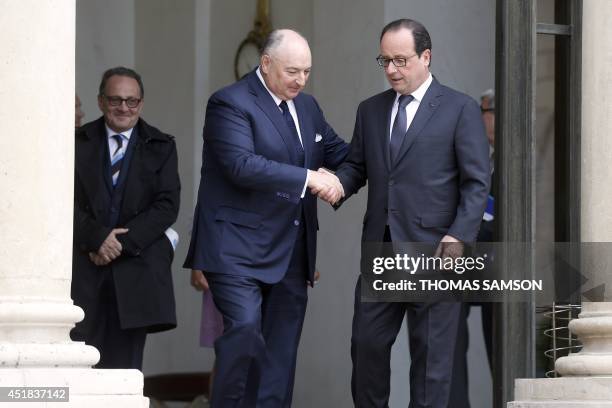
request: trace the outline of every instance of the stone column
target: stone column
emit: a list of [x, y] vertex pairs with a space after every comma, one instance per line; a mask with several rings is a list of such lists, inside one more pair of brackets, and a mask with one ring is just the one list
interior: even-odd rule
[[[147, 407], [149, 401], [142, 396], [142, 374], [136, 370], [95, 370], [90, 368], [99, 360], [99, 354], [95, 348], [69, 340], [69, 330], [84, 316], [82, 310], [74, 305], [70, 298], [72, 235], [74, 158], [75, 4], [75, 0], [0, 0], [0, 137], [0, 225], [2, 233], [0, 247], [0, 387], [69, 387], [70, 401], [65, 407]], [[46, 406], [46, 403], [14, 403], [15, 407]], [[13, 406], [13, 403], [0, 402], [1, 406]]]
[[570, 330], [579, 337], [583, 345], [582, 351], [556, 360], [555, 369], [564, 377], [552, 379], [516, 380], [515, 401], [508, 405], [513, 408], [582, 407], [612, 408], [612, 275], [611, 271], [612, 239], [612, 168], [609, 163], [612, 156], [612, 104], [609, 100], [612, 90], [612, 27], [608, 24], [612, 17], [612, 2], [605, 0], [590, 0], [583, 3], [582, 80], [581, 193], [581, 235], [583, 243], [582, 266], [591, 282], [607, 284], [603, 302], [583, 302], [580, 317], [569, 323]]
[[588, 278], [593, 282], [606, 284], [603, 302], [583, 302], [580, 317], [570, 323], [570, 330], [579, 337], [584, 347], [582, 352], [558, 359], [555, 365], [557, 371], [564, 376], [612, 376], [612, 275], [609, 260], [612, 249], [612, 169], [609, 162], [612, 155], [612, 104], [609, 98], [612, 93], [612, 28], [609, 23], [612, 16], [612, 3], [605, 0], [591, 0], [583, 4], [583, 19], [582, 110], [581, 177], [581, 231], [582, 241], [586, 242], [582, 256], [582, 266]]

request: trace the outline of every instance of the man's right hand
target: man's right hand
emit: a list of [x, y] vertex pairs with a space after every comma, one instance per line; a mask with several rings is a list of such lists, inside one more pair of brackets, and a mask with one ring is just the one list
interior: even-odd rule
[[316, 171], [308, 170], [308, 186], [313, 194], [317, 195], [322, 199], [333, 205], [343, 197], [344, 197], [344, 191], [342, 185], [337, 177], [332, 173], [323, 169]]
[[201, 291], [208, 291], [209, 289], [209, 285], [205, 276], [202, 270], [192, 269], [191, 274], [191, 284], [196, 290]]
[[116, 235], [121, 234], [127, 233], [129, 230], [125, 228], [114, 228], [109, 234], [100, 247], [97, 253], [103, 259], [111, 261], [115, 259], [120, 256], [122, 251], [122, 247], [121, 243], [117, 240]]
[[99, 255], [98, 253], [90, 252], [89, 253], [89, 259], [97, 266], [104, 266], [110, 263], [112, 260], [104, 256]]

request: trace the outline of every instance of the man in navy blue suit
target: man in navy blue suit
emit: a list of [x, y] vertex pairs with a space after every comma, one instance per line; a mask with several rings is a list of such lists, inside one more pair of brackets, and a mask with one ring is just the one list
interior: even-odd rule
[[[368, 202], [364, 222], [362, 242], [416, 242], [433, 244], [438, 256], [453, 257], [462, 255], [463, 243], [475, 241], [487, 200], [489, 177], [488, 146], [478, 104], [467, 96], [440, 84], [430, 73], [431, 41], [425, 26], [413, 20], [401, 19], [390, 23], [383, 29], [380, 40], [380, 54], [377, 59], [392, 88], [363, 101], [359, 106], [349, 156], [336, 173], [348, 198], [368, 182]], [[351, 353], [353, 362], [352, 389], [354, 402], [357, 407], [387, 407], [390, 388], [390, 352], [405, 315], [408, 319], [410, 348], [412, 364], [410, 372], [410, 408], [445, 408], [454, 406], [449, 397], [458, 324], [462, 305], [456, 302], [406, 303], [360, 302], [361, 278], [356, 286]]]
[[314, 282], [317, 223], [317, 205], [315, 192], [328, 201], [336, 202], [342, 195], [342, 189], [335, 175], [318, 169], [322, 167], [334, 169], [346, 158], [348, 146], [327, 123], [319, 106], [312, 96], [302, 93], [311, 70], [311, 55], [307, 40], [292, 30], [274, 30], [266, 41], [258, 68], [234, 84], [218, 91], [209, 99], [205, 118], [203, 159], [201, 178], [190, 247], [184, 266], [204, 275], [224, 321], [224, 334], [215, 342], [216, 372], [213, 386], [212, 407], [289, 407], [291, 403], [297, 352], [307, 301], [307, 281]]

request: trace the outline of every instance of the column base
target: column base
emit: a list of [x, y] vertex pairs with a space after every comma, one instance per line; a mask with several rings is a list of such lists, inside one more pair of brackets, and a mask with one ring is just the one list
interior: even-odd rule
[[[64, 368], [2, 368], [0, 372], [0, 387], [69, 387], [69, 402], [62, 402], [61, 406], [66, 408], [149, 408], [149, 399], [143, 396], [143, 374], [137, 370]], [[55, 403], [45, 402], [1, 402], [1, 407], [9, 407], [22, 408], [55, 406]]]
[[515, 384], [515, 401], [508, 403], [507, 408], [612, 408], [612, 377], [563, 377], [548, 379], [516, 379]]
[[[0, 368], [13, 368], [22, 367], [41, 368], [52, 367], [87, 368], [96, 364], [100, 357], [98, 350], [81, 342], [70, 341], [69, 334], [76, 322], [82, 321], [84, 315], [83, 310], [73, 304], [71, 300], [59, 300], [55, 298], [28, 296], [0, 296], [0, 320], [2, 327], [0, 334]], [[18, 286], [17, 280], [12, 281], [4, 278], [1, 283], [9, 288], [2, 287], [3, 291], [10, 290], [12, 286]]]

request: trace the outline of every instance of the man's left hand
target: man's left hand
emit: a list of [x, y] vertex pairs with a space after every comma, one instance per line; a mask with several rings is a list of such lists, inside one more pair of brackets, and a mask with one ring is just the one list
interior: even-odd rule
[[312, 287], [316, 284], [317, 284], [320, 278], [320, 273], [317, 268], [314, 273], [314, 283], [312, 283], [309, 281], [307, 281], [307, 285]]
[[437, 248], [434, 257], [440, 257], [443, 259], [447, 258], [451, 258], [455, 259], [463, 256], [464, 248], [464, 243], [449, 235], [445, 235], [440, 242]]
[[123, 249], [121, 243], [117, 240], [116, 235], [120, 234], [124, 234], [130, 231], [126, 228], [116, 228], [111, 231], [98, 250], [97, 253], [105, 259], [109, 259], [111, 261], [115, 259], [121, 255]]
[[207, 280], [204, 274], [204, 271], [196, 269], [192, 269], [190, 282], [193, 287], [198, 291], [209, 291], [209, 285]]

